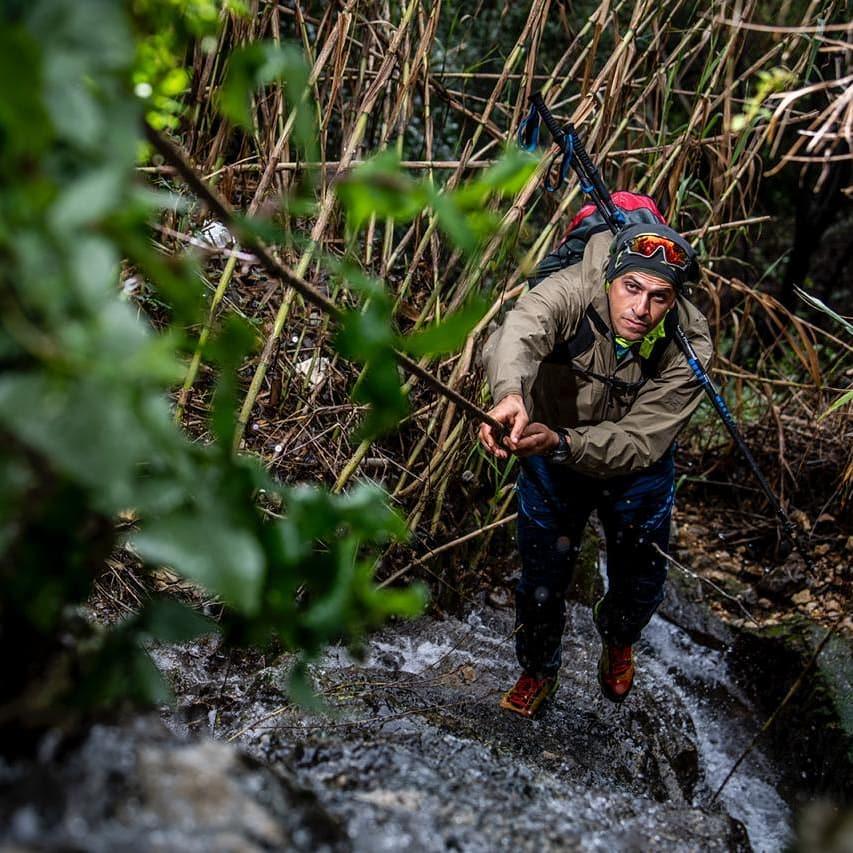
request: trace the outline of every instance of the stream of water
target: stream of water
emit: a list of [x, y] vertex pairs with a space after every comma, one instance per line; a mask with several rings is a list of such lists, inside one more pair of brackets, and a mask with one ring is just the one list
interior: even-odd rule
[[175, 647], [156, 652], [159, 664], [174, 675], [180, 708], [168, 721], [176, 731], [206, 731], [218, 738], [234, 739], [267, 764], [287, 766], [344, 826], [355, 851], [412, 849], [417, 851], [570, 850], [598, 851], [664, 849], [678, 851], [748, 849], [733, 817], [746, 827], [751, 847], [760, 853], [783, 850], [791, 835], [791, 812], [772, 784], [779, 772], [759, 748], [745, 761], [715, 806], [710, 797], [762, 721], [728, 674], [724, 653], [698, 645], [682, 630], [656, 616], [637, 648], [638, 677], [634, 692], [621, 707], [602, 699], [594, 674], [600, 645], [587, 606], [569, 603], [560, 690], [540, 718], [529, 722], [497, 708], [497, 699], [518, 674], [512, 642], [512, 613], [483, 606], [470, 611], [464, 619], [423, 619], [391, 625], [369, 639], [366, 658], [357, 663], [343, 649], [331, 648], [313, 668], [315, 680], [334, 709], [332, 718], [291, 706], [283, 695], [287, 659], [262, 667], [224, 665], [214, 646]]
[[[695, 727], [702, 768], [709, 787], [715, 791], [763, 721], [742, 691], [730, 677], [724, 651], [708, 648], [693, 641], [684, 631], [656, 615], [644, 632], [643, 642], [650, 652], [644, 656], [644, 668], [662, 679], [668, 679], [689, 713]], [[774, 853], [783, 849], [793, 839], [791, 810], [773, 785], [780, 772], [760, 749], [753, 750], [723, 790], [719, 797], [729, 813], [743, 822], [747, 829], [752, 847], [758, 853]]]

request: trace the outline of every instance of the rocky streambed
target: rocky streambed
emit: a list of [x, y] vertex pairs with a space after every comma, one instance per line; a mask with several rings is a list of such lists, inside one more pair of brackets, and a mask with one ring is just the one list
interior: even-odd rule
[[791, 838], [791, 812], [778, 788], [786, 772], [759, 748], [752, 753], [715, 803], [711, 795], [763, 719], [732, 678], [724, 650], [704, 646], [660, 616], [655, 618], [638, 650], [638, 683], [628, 702], [616, 707], [600, 697], [594, 673], [599, 644], [586, 606], [573, 602], [569, 608], [560, 691], [541, 719], [526, 721], [498, 709], [497, 696], [515, 678], [511, 611], [481, 604], [459, 618], [419, 620], [390, 626], [370, 639], [361, 662], [333, 648], [311, 670], [327, 708], [308, 712], [287, 700], [286, 681], [292, 659], [223, 653], [215, 639], [152, 651], [174, 686], [178, 703], [161, 714], [95, 726], [80, 743], [45, 744], [37, 766], [5, 766], [2, 775], [3, 839], [15, 849], [134, 850], [590, 850], [781, 850]]

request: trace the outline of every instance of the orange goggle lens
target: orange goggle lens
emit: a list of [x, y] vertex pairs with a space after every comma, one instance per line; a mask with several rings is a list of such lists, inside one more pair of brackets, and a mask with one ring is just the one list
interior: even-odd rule
[[629, 253], [639, 255], [646, 258], [652, 258], [657, 252], [662, 251], [664, 262], [669, 265], [683, 270], [687, 269], [689, 262], [688, 255], [684, 248], [667, 238], [656, 235], [648, 234], [646, 235], [639, 235], [632, 239], [626, 248]]

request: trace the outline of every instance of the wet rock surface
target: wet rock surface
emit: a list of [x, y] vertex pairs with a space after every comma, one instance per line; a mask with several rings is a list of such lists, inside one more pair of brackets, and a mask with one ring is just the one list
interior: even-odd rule
[[0, 849], [7, 851], [156, 851], [218, 851], [239, 853], [270, 850], [333, 851], [348, 849], [343, 828], [317, 801], [313, 794], [283, 774], [274, 772], [232, 746], [212, 740], [185, 742], [167, 729], [155, 714], [93, 727], [79, 744], [62, 744], [58, 753], [52, 755], [48, 738], [39, 761], [3, 767], [0, 776]]
[[151, 716], [93, 729], [81, 742], [52, 749], [48, 742], [36, 764], [3, 767], [0, 849], [173, 850], [533, 851], [780, 850], [790, 838], [790, 812], [774, 787], [780, 773], [759, 748], [744, 763], [715, 805], [711, 795], [763, 720], [727, 673], [726, 651], [696, 644], [687, 633], [656, 616], [637, 649], [638, 683], [626, 703], [615, 707], [600, 696], [595, 674], [599, 644], [587, 606], [569, 603], [560, 690], [540, 718], [528, 721], [497, 708], [498, 695], [517, 677], [511, 611], [482, 605], [463, 617], [393, 624], [371, 638], [359, 662], [335, 647], [310, 669], [327, 711], [298, 708], [286, 696], [292, 658], [222, 652], [216, 637], [151, 651], [175, 688], [176, 706], [162, 711], [163, 723]]
[[[288, 703], [283, 691], [288, 661], [279, 661], [248, 676], [217, 656], [214, 646], [206, 656], [194, 648], [160, 650], [158, 663], [175, 674], [181, 700], [169, 723], [177, 732], [193, 726], [239, 742], [262, 762], [294, 770], [301, 783], [312, 786], [323, 805], [344, 824], [354, 850], [649, 850], [749, 850], [745, 829], [720, 806], [709, 806], [710, 795], [691, 715], [671, 681], [666, 662], [654, 661], [652, 647], [639, 649], [639, 684], [626, 704], [614, 707], [599, 695], [595, 674], [599, 645], [587, 608], [571, 604], [564, 648], [564, 665], [558, 695], [539, 719], [529, 722], [497, 708], [498, 695], [517, 677], [510, 613], [483, 608], [464, 618], [398, 624], [372, 637], [365, 662], [356, 664], [344, 650], [331, 650], [312, 672], [333, 715], [308, 714]], [[214, 714], [202, 711], [212, 700], [211, 685], [228, 699]]]

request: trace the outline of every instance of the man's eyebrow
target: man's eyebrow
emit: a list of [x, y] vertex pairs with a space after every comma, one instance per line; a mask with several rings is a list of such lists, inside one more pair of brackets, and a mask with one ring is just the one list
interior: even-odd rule
[[637, 279], [628, 272], [625, 276], [625, 281], [638, 285], [648, 291], [653, 295], [659, 295], [657, 294], [668, 295], [674, 292], [674, 288], [668, 285], [647, 285]]

